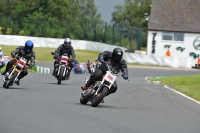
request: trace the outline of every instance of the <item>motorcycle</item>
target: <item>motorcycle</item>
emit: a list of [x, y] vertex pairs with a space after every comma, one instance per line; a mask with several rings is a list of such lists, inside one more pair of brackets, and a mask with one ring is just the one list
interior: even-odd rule
[[[91, 106], [94, 107], [98, 106], [103, 99], [108, 93], [111, 87], [114, 83], [115, 82], [117, 77], [119, 74], [119, 72], [111, 69], [113, 68], [108, 64], [104, 64], [108, 69], [106, 73], [102, 78], [102, 80], [98, 81], [97, 81], [92, 85], [87, 89], [89, 90], [85, 90], [81, 93], [80, 102], [82, 104], [87, 104], [89, 100], [91, 102]], [[88, 79], [86, 79], [85, 81], [87, 84]]]
[[29, 68], [28, 64], [25, 62], [28, 61], [24, 58], [18, 58], [20, 59], [16, 59], [16, 61], [13, 65], [11, 69], [4, 75], [3, 76], [3, 83], [4, 81], [3, 87], [5, 88], [9, 88], [9, 87], [14, 85], [17, 81], [19, 79], [17, 79], [21, 72], [23, 72], [23, 68], [25, 67]]
[[87, 65], [88, 71], [91, 75], [92, 74], [95, 72], [94, 64], [92, 63], [88, 64]]
[[[67, 80], [67, 76], [69, 75], [71, 69], [70, 65], [70, 61], [71, 61], [68, 56], [67, 54], [63, 54], [62, 56], [58, 58], [58, 64], [56, 64], [55, 69], [55, 78], [57, 78], [58, 82], [56, 83], [61, 84], [61, 81], [66, 80]], [[53, 55], [55, 55], [55, 53], [53, 52], [50, 53]]]
[[77, 74], [87, 74], [87, 72], [82, 64], [78, 63], [74, 66], [74, 72]]

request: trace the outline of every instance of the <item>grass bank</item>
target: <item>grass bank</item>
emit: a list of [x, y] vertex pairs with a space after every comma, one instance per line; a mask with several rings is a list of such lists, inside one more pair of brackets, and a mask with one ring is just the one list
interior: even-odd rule
[[174, 88], [176, 90], [181, 92], [186, 95], [191, 97], [198, 101], [200, 101], [200, 75], [189, 75], [185, 76], [174, 76], [166, 77], [154, 78], [150, 78], [151, 81], [160, 81], [161, 84], [170, 85], [170, 87]]
[[[51, 55], [51, 51], [52, 52], [56, 50], [56, 48], [48, 48], [34, 47], [34, 49], [36, 56], [36, 61], [51, 62], [53, 62], [53, 55]], [[86, 50], [75, 50], [76, 56], [76, 60], [78, 60], [80, 62], [85, 62], [89, 59], [93, 61], [95, 60], [99, 53], [99, 52], [92, 51]], [[16, 49], [18, 47], [16, 46], [0, 45], [5, 55], [6, 55], [10, 56], [12, 51]]]
[[[38, 47], [34, 47], [34, 49], [36, 56], [36, 61], [47, 62], [53, 62], [53, 55], [51, 55], [51, 51], [52, 52], [56, 50], [56, 48], [48, 48]], [[76, 56], [76, 60], [77, 60], [82, 63], [87, 62], [88, 59], [92, 60], [90, 61], [95, 61], [95, 60], [99, 54], [100, 52], [95, 51], [83, 50], [75, 50]], [[0, 45], [0, 46], [2, 49], [5, 55], [6, 55], [10, 56], [11, 52], [17, 48], [17, 46]], [[145, 65], [133, 63], [127, 63], [128, 65], [137, 66], [145, 66]], [[151, 65], [149, 66], [153, 66], [155, 65]]]

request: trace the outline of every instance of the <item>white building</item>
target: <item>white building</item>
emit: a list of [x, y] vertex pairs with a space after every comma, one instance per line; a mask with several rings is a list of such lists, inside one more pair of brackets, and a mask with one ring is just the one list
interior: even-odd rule
[[[169, 48], [170, 54], [171, 52], [171, 57], [187, 57], [192, 58], [194, 57], [189, 54], [193, 52], [197, 55], [200, 54], [200, 0], [152, 0], [151, 12], [150, 15], [148, 31], [148, 35], [147, 54], [150, 55], [166, 56], [166, 53]], [[170, 46], [170, 48], [166, 47]], [[180, 50], [182, 49], [183, 51]]]

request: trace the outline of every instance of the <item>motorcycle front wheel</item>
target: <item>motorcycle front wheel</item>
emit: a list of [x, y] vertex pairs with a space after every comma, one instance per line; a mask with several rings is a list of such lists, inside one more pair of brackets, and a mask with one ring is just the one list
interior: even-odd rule
[[7, 89], [7, 87], [8, 89], [10, 85], [11, 86], [18, 74], [18, 72], [14, 72], [12, 76], [11, 75], [11, 79], [10, 79], [6, 82], [4, 83], [3, 87]]
[[101, 92], [99, 92], [99, 93], [93, 100], [91, 104], [92, 107], [95, 107], [99, 105], [99, 104], [107, 94], [109, 90], [107, 87], [103, 87]]
[[61, 83], [63, 76], [64, 71], [64, 67], [61, 67], [60, 70], [58, 77], [58, 84], [62, 84]]

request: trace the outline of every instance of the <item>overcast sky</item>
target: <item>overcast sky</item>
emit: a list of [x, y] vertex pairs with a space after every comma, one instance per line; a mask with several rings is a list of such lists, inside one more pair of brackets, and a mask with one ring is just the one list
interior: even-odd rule
[[112, 12], [116, 9], [115, 8], [114, 9], [115, 5], [122, 5], [124, 2], [124, 0], [94, 0], [94, 2], [96, 6], [99, 13], [101, 13], [101, 17], [104, 21], [109, 22], [110, 22], [112, 18], [112, 14], [111, 16]]

